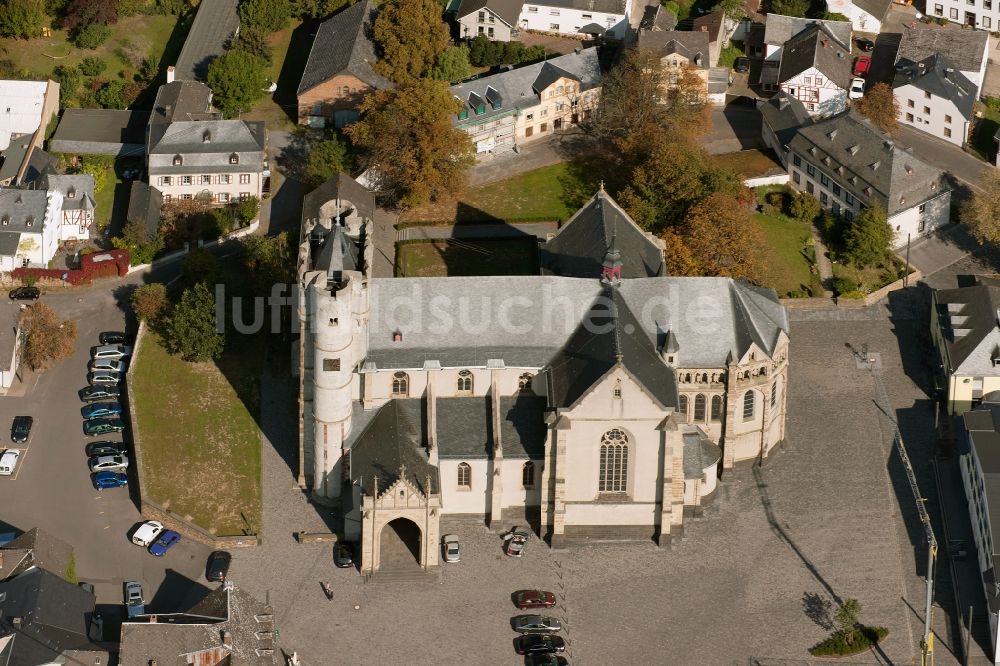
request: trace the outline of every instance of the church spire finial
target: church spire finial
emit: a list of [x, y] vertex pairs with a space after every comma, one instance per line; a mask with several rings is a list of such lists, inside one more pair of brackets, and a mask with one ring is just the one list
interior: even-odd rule
[[603, 262], [601, 278], [602, 283], [613, 286], [617, 286], [621, 279], [621, 271], [623, 263], [621, 259], [621, 252], [617, 249], [616, 238], [616, 234], [613, 234]]
[[605, 188], [604, 181], [602, 178], [599, 182], [599, 190], [600, 194], [605, 192]]

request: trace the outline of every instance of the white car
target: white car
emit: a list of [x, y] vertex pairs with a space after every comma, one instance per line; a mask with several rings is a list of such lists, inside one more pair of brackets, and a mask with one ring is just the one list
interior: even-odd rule
[[850, 85], [849, 96], [850, 99], [858, 99], [864, 96], [865, 90], [865, 80], [862, 78], [853, 78]]
[[164, 529], [163, 524], [157, 521], [145, 521], [134, 533], [131, 540], [136, 545], [147, 547], [155, 541]]
[[125, 470], [129, 464], [128, 456], [121, 456], [109, 455], [107, 456], [97, 456], [93, 457], [89, 460], [90, 472], [111, 471], [118, 471]]
[[88, 368], [91, 372], [112, 372], [119, 373], [123, 371], [125, 366], [123, 360], [102, 358], [98, 358], [90, 361]]
[[132, 348], [128, 346], [118, 345], [103, 345], [101, 346], [93, 347], [91, 351], [91, 356], [93, 360], [104, 359], [120, 360], [131, 355]]
[[448, 534], [443, 537], [444, 553], [445, 562], [460, 562], [460, 547], [458, 537], [453, 534]]
[[15, 449], [8, 449], [0, 457], [0, 475], [4, 475], [8, 476], [14, 473], [20, 455], [20, 451]]

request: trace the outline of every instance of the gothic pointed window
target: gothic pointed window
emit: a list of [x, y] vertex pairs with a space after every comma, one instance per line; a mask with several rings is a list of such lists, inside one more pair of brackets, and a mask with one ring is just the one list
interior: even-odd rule
[[471, 468], [469, 464], [462, 462], [457, 466], [457, 484], [460, 489], [464, 489], [466, 490], [471, 489]]
[[404, 372], [399, 371], [393, 375], [392, 388], [392, 397], [404, 397], [408, 395], [408, 375]]
[[526, 488], [530, 488], [534, 486], [535, 482], [534, 478], [535, 474], [535, 467], [533, 461], [527, 461], [522, 467], [522, 486]]
[[722, 416], [722, 397], [718, 395], [712, 396], [711, 405], [711, 413], [710, 417], [712, 421], [720, 421]]
[[686, 423], [688, 416], [688, 397], [685, 395], [680, 395], [678, 398], [678, 412]]
[[624, 431], [616, 428], [609, 431], [602, 436], [600, 449], [599, 480], [599, 493], [623, 493], [627, 491], [628, 453], [628, 438]]
[[462, 370], [458, 373], [457, 392], [465, 394], [471, 394], [473, 390], [473, 377], [471, 372], [467, 370]]
[[754, 417], [755, 406], [754, 393], [751, 389], [745, 392], [743, 399], [743, 420], [746, 421], [752, 420]]
[[702, 422], [705, 420], [706, 406], [706, 399], [704, 394], [699, 394], [695, 396], [694, 405], [694, 422]]

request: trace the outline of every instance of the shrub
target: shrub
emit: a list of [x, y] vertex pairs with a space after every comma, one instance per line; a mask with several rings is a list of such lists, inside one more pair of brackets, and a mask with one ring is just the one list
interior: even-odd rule
[[106, 70], [107, 64], [103, 59], [96, 57], [86, 57], [79, 63], [79, 68], [82, 73], [87, 76], [96, 76], [101, 74]]
[[107, 40], [111, 34], [111, 28], [106, 25], [96, 23], [92, 23], [87, 25], [76, 33], [74, 39], [74, 43], [80, 48], [93, 50], [97, 48]]
[[161, 283], [151, 283], [142, 285], [133, 292], [132, 299], [133, 310], [138, 318], [154, 324], [166, 310], [169, 303], [165, 285]]
[[833, 289], [837, 295], [842, 295], [849, 292], [859, 291], [859, 285], [852, 279], [844, 277], [839, 277], [834, 279], [833, 284]]
[[867, 650], [874, 646], [888, 635], [888, 629], [881, 627], [858, 626], [849, 631], [838, 631], [809, 650], [813, 656], [843, 656], [857, 654]]
[[820, 213], [821, 209], [819, 202], [809, 194], [804, 192], [798, 192], [792, 199], [789, 209], [790, 214], [795, 218], [804, 222], [813, 222]]
[[989, 110], [996, 112], [1000, 112], [1000, 98], [996, 97], [988, 96], [984, 98], [984, 102]]
[[259, 200], [253, 196], [247, 198], [238, 200], [233, 205], [236, 218], [240, 226], [244, 226], [256, 218], [259, 213]]
[[864, 299], [867, 295], [864, 291], [858, 290], [853, 291], [849, 291], [838, 295], [838, 299], [855, 300], [860, 300]]
[[765, 198], [766, 202], [778, 210], [783, 212], [785, 209], [787, 204], [788, 194], [783, 191], [771, 191], [766, 194]]

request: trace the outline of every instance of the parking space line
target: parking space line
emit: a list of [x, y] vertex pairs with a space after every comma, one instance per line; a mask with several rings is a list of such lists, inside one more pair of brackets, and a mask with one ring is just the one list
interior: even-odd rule
[[11, 481], [16, 481], [19, 474], [22, 468], [25, 463], [28, 451], [27, 446], [23, 449], [13, 449], [20, 452], [17, 468], [15, 472], [11, 478]]

